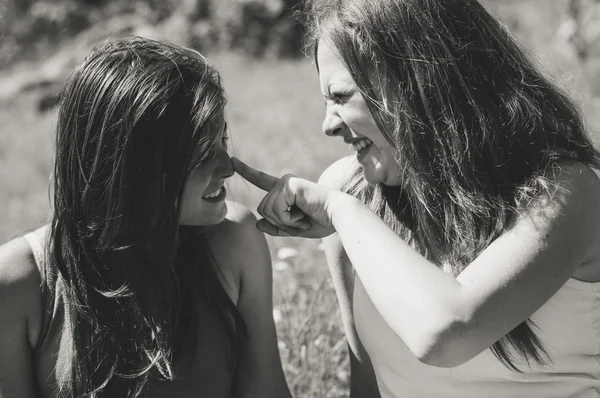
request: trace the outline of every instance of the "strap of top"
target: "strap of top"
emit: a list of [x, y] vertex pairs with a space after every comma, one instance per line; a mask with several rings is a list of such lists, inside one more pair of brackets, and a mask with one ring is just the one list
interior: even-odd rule
[[34, 351], [38, 350], [46, 343], [54, 313], [54, 303], [49, 302], [49, 285], [46, 277], [45, 258], [45, 252], [44, 247], [39, 236], [32, 232], [30, 232], [23, 236], [29, 244], [31, 248], [36, 264], [40, 274], [41, 282], [42, 304], [44, 309], [42, 323], [42, 329], [36, 346], [34, 347]]
[[45, 270], [44, 251], [43, 247], [38, 237], [32, 232], [25, 235], [24, 237], [28, 242], [32, 250], [36, 264], [40, 273], [42, 281], [45, 281]]

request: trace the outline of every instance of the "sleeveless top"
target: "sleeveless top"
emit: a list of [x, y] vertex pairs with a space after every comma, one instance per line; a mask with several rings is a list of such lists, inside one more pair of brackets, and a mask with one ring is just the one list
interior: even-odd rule
[[370, 299], [360, 280], [357, 276], [354, 291], [354, 316], [358, 335], [370, 357], [382, 398], [439, 398], [521, 398], [585, 398], [600, 397], [600, 283], [588, 283], [571, 278], [540, 308], [530, 318], [537, 326], [534, 331], [549, 354], [551, 363], [540, 366], [533, 360], [530, 367], [518, 356], [514, 356], [516, 365], [523, 373], [514, 372], [504, 366], [489, 349], [463, 364], [450, 368], [435, 367], [420, 362], [396, 335], [384, 320]]
[[[173, 363], [176, 374], [180, 376], [173, 381], [165, 381], [150, 377], [146, 392], [141, 395], [145, 398], [195, 398], [199, 396], [206, 397], [230, 398], [233, 374], [229, 369], [229, 359], [222, 352], [228, 352], [228, 342], [226, 332], [214, 317], [214, 313], [203, 303], [198, 303], [199, 316], [212, 322], [216, 326], [200, 328], [197, 342], [186, 342], [185, 346], [195, 347], [195, 351], [190, 350], [177, 353], [176, 358]], [[22, 236], [28, 241], [40, 274], [43, 309], [42, 325], [38, 340], [33, 350], [33, 355], [40, 398], [59, 398], [59, 384], [68, 380], [65, 376], [72, 357], [71, 343], [72, 339], [71, 328], [67, 321], [69, 308], [63, 300], [61, 279], [57, 278], [57, 282], [51, 285], [46, 272], [46, 261], [43, 238], [34, 232]]]
[[[38, 384], [42, 397], [55, 397], [55, 391], [59, 388], [58, 381], [66, 379], [62, 376], [68, 369], [69, 363], [67, 359], [72, 355], [70, 342], [71, 338], [70, 328], [62, 324], [69, 318], [64, 316], [66, 307], [62, 299], [62, 285], [60, 278], [53, 287], [48, 282], [45, 266], [45, 250], [41, 239], [34, 231], [23, 236], [31, 247], [38, 270], [40, 274], [43, 309], [42, 325], [37, 343], [33, 350], [37, 376], [51, 374], [51, 378], [45, 379], [38, 378]], [[54, 295], [50, 294], [52, 289]], [[53, 296], [54, 300], [49, 299]]]

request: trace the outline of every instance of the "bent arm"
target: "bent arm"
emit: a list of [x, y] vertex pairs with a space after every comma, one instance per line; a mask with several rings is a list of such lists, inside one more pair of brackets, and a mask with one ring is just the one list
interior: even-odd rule
[[27, 264], [24, 253], [27, 243], [21, 239], [7, 243], [0, 248], [0, 398], [33, 398], [37, 396], [31, 341], [33, 319], [31, 315], [37, 308], [35, 299], [40, 297], [39, 292], [39, 276], [32, 273], [31, 264]]
[[550, 298], [597, 248], [600, 233], [599, 182], [593, 171], [582, 165], [568, 166], [556, 176], [561, 188], [554, 199], [538, 203], [527, 213], [517, 218], [513, 226], [493, 242], [456, 278], [445, 273], [414, 250], [394, 233], [368, 208], [353, 198], [345, 197], [338, 202], [333, 215], [333, 224], [356, 271], [378, 311], [394, 331], [421, 361], [438, 366], [456, 366], [472, 358], [493, 344], [526, 319]]

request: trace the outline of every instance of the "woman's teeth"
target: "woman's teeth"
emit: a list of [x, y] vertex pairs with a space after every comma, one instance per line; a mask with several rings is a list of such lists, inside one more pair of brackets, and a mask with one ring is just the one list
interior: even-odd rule
[[204, 199], [211, 199], [217, 197], [221, 192], [223, 188], [224, 187], [220, 187], [219, 189], [208, 194], [203, 196]]
[[358, 152], [365, 148], [366, 148], [372, 144], [372, 141], [367, 138], [363, 138], [356, 141], [355, 141], [351, 144], [353, 148], [356, 152]]

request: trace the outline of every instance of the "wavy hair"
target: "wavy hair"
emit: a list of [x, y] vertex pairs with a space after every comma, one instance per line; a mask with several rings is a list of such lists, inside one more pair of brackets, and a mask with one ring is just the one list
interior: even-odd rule
[[[399, 235], [409, 242], [431, 261], [457, 275], [506, 229], [517, 213], [525, 208], [534, 198], [555, 193], [553, 174], [561, 161], [578, 161], [595, 167], [599, 166], [598, 153], [587, 135], [578, 109], [569, 98], [535, 67], [526, 53], [501, 24], [476, 0], [315, 0], [306, 2], [305, 19], [308, 32], [308, 45], [315, 58], [319, 40], [324, 40], [336, 50], [358, 86], [381, 132], [396, 151], [396, 158], [402, 172], [404, 184], [400, 187], [368, 184], [357, 169], [346, 188], [348, 192], [362, 199]], [[492, 346], [493, 353], [510, 369], [519, 371], [513, 361], [515, 353], [525, 359], [543, 363], [549, 358], [528, 320], [521, 324]]]
[[195, 301], [201, 295], [213, 306], [229, 334], [232, 349], [231, 362], [233, 367], [245, 334], [244, 322], [226, 293], [202, 230], [179, 226], [181, 199], [189, 173], [209, 156], [218, 134], [225, 128], [224, 114], [225, 98], [219, 75], [198, 53], [172, 44], [140, 38], [131, 38], [108, 42], [95, 48], [67, 81], [62, 92], [56, 134], [56, 150], [53, 177], [53, 211], [50, 236], [50, 269], [64, 303], [66, 322], [62, 333], [71, 333], [71, 363], [59, 384], [61, 395], [72, 397], [138, 397], [153, 373], [171, 381], [174, 377], [172, 358], [176, 343], [185, 335], [196, 336]]

